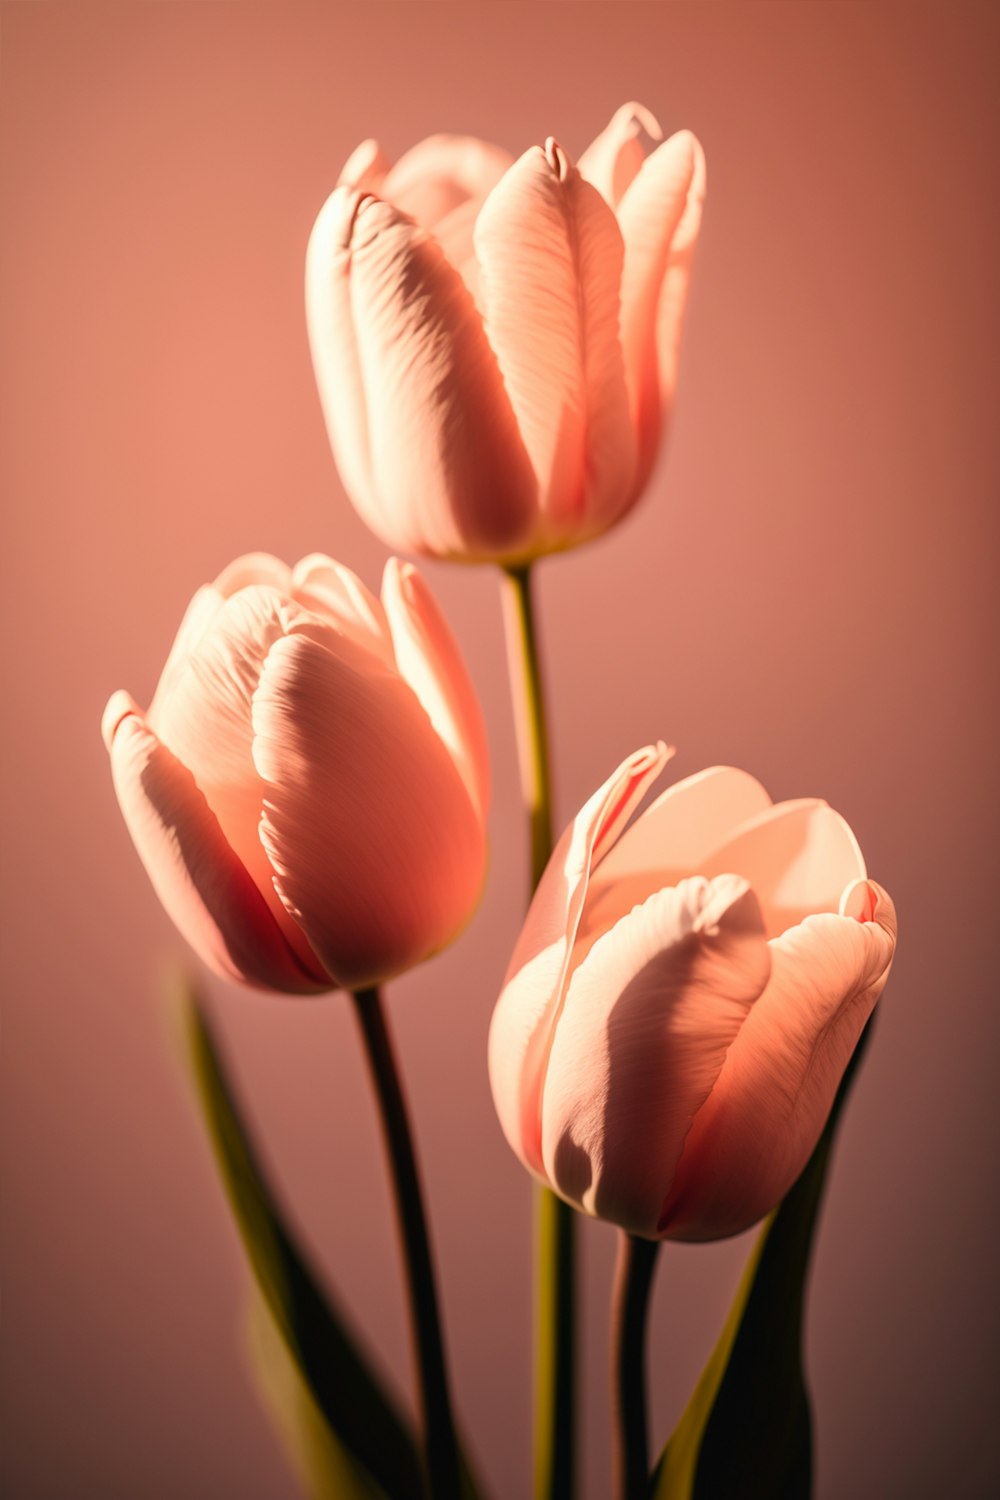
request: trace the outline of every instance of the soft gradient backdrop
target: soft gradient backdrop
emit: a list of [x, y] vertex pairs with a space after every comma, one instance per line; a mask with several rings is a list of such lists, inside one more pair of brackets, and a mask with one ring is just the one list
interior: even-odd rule
[[[178, 1061], [159, 976], [182, 949], [140, 869], [116, 808], [97, 724], [107, 695], [123, 685], [145, 703], [192, 590], [240, 550], [330, 551], [375, 584], [385, 555], [343, 498], [313, 388], [302, 313], [302, 260], [312, 220], [354, 143], [376, 133], [392, 155], [438, 129], [477, 132], [517, 151], [551, 133], [577, 154], [622, 101], [635, 97], [705, 142], [710, 190], [672, 439], [643, 506], [606, 542], [542, 566], [540, 579], [561, 822], [628, 751], [660, 735], [678, 744], [677, 776], [721, 760], [750, 768], [778, 798], [821, 793], [848, 817], [900, 911], [901, 951], [836, 1158], [812, 1289], [808, 1349], [818, 1415], [819, 1500], [986, 1500], [1000, 1485], [995, 1428], [996, 731], [997, 334], [996, 7], [974, 4], [714, 4], [7, 4], [2, 10], [3, 372], [3, 1437], [0, 1484], [11, 1500], [290, 1500], [297, 1490], [244, 1358], [249, 1278]], [[522, 909], [526, 860], [495, 576], [428, 567], [481, 687], [495, 758], [492, 876], [480, 914], [459, 946], [390, 991], [423, 1153], [463, 1416], [500, 1500], [529, 1492], [529, 1183], [499, 1136], [485, 1082], [487, 1022]], [[382, 1159], [351, 1020], [342, 1002], [284, 1003], [211, 983], [211, 1004], [301, 1228], [401, 1388], [409, 1366]], [[748, 1248], [747, 1239], [706, 1249], [666, 1247], [651, 1327], [654, 1435], [662, 1441], [712, 1342]], [[585, 1500], [608, 1494], [605, 1309], [613, 1233], [585, 1226]]]

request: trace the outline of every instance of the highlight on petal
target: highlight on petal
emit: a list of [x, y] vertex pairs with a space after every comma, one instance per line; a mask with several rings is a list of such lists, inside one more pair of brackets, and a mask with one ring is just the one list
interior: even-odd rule
[[291, 592], [297, 602], [334, 626], [364, 648], [371, 651], [388, 667], [394, 660], [392, 643], [385, 611], [380, 601], [349, 568], [320, 553], [313, 553], [299, 561], [291, 573]]
[[727, 875], [711, 882], [698, 876], [656, 893], [601, 938], [573, 974], [552, 1043], [542, 1105], [543, 1159], [548, 1180], [563, 1197], [588, 1213], [609, 1219], [636, 1234], [656, 1238], [662, 1205], [692, 1121], [720, 1074], [728, 1049], [769, 978], [770, 960], [758, 906], [746, 882]]
[[399, 672], [412, 689], [438, 735], [450, 753], [479, 818], [485, 823], [489, 802], [489, 752], [485, 726], [479, 704], [456, 641], [435, 598], [415, 567], [393, 558], [386, 564], [382, 594]]
[[809, 913], [837, 912], [844, 887], [867, 876], [864, 859], [856, 839], [847, 822], [821, 799], [803, 799], [783, 802], [762, 812], [738, 829], [701, 864], [705, 874], [733, 871], [749, 879], [760, 901], [769, 937], [775, 936], [803, 920]]
[[224, 601], [243, 587], [268, 584], [286, 592], [290, 582], [290, 569], [282, 562], [268, 553], [254, 553], [241, 556], [228, 565], [211, 584], [199, 589], [188, 606], [156, 688], [147, 717], [155, 723], [189, 656], [196, 648]]
[[150, 727], [189, 770], [217, 819], [227, 841], [256, 884], [286, 938], [303, 963], [309, 964], [309, 944], [275, 892], [272, 872], [259, 838], [264, 789], [253, 765], [251, 707], [265, 659], [273, 644], [295, 625], [309, 621], [304, 610], [272, 587], [252, 585], [242, 588], [225, 601], [177, 675], [169, 695], [149, 712]]
[[675, 885], [687, 876], [702, 872], [707, 859], [736, 829], [771, 806], [769, 795], [755, 778], [745, 772], [731, 767], [711, 767], [668, 787], [623, 834], [592, 877], [581, 934], [597, 936], [659, 888]]
[[625, 247], [621, 289], [621, 336], [630, 404], [640, 440], [635, 493], [640, 491], [651, 470], [674, 391], [682, 318], [705, 193], [705, 167], [703, 150], [693, 133], [682, 130], [669, 138], [645, 159], [618, 205], [617, 215]]
[[517, 553], [525, 547], [533, 519], [536, 485], [481, 319], [458, 272], [448, 264], [437, 244], [387, 202], [339, 189], [316, 220], [307, 258], [307, 318], [316, 376], [333, 448], [349, 493], [368, 524], [393, 548], [473, 560]]
[[130, 835], [165, 910], [191, 946], [219, 975], [265, 988], [294, 993], [312, 993], [331, 989], [332, 982], [313, 955], [307, 964], [289, 946], [254, 881], [232, 849], [190, 772], [157, 738], [125, 694], [116, 694], [106, 710], [105, 725], [115, 790]]
[[473, 137], [439, 134], [424, 139], [404, 154], [389, 171], [380, 190], [380, 195], [412, 218], [423, 228], [437, 233], [440, 223], [456, 209], [470, 203], [477, 208], [511, 165], [513, 157], [500, 147]]
[[357, 670], [346, 653], [338, 655], [309, 634], [295, 633], [278, 640], [269, 651], [252, 704], [254, 765], [264, 784], [264, 809], [260, 832], [280, 897], [337, 983], [353, 988], [380, 980], [429, 956], [453, 937], [471, 914], [485, 873], [485, 834], [452, 760], [411, 690], [396, 674]]
[[489, 1034], [488, 1067], [493, 1098], [502, 1129], [513, 1150], [530, 1170], [544, 1177], [541, 1147], [541, 1095], [554, 1030], [563, 1001], [592, 866], [612, 847], [627, 818], [672, 753], [661, 741], [630, 755], [592, 797], [561, 836], [541, 878], [522, 928], [493, 1017]]
[[229, 564], [215, 579], [213, 586], [223, 599], [227, 599], [244, 588], [255, 586], [268, 586], [284, 594], [289, 591], [291, 583], [291, 570], [283, 561], [268, 553], [256, 552], [242, 555]]
[[814, 915], [769, 942], [772, 964], [771, 979], [731, 1046], [719, 1078], [692, 1126], [672, 1189], [664, 1203], [659, 1222], [660, 1233], [671, 1238], [697, 1240], [739, 1233], [772, 1209], [794, 1183], [819, 1139], [847, 1063], [887, 980], [896, 942], [896, 916], [889, 895], [872, 881], [863, 892], [854, 886], [844, 893], [844, 905], [872, 912], [868, 921], [834, 914]]
[[584, 180], [552, 139], [543, 150], [533, 147], [512, 166], [483, 204], [474, 231], [485, 326], [538, 483], [538, 499], [549, 546], [569, 534], [576, 541], [605, 529], [631, 492], [636, 455], [618, 328], [623, 246], [615, 216], [596, 189]]
[[654, 146], [662, 140], [662, 130], [655, 116], [642, 105], [633, 101], [622, 105], [615, 113], [609, 123], [579, 158], [578, 166], [582, 176], [596, 187], [610, 206], [615, 208], [642, 165], [647, 153], [647, 144]]
[[217, 612], [224, 602], [223, 597], [214, 586], [208, 585], [199, 589], [192, 599], [184, 615], [162, 671], [154, 693], [149, 712], [152, 717], [169, 695], [190, 654], [196, 647]]
[[342, 185], [331, 194], [317, 216], [307, 248], [305, 282], [307, 328], [320, 401], [336, 463], [348, 495], [366, 523], [377, 531], [384, 520], [371, 479], [368, 418], [354, 322], [350, 276], [350, 244], [355, 214], [367, 195]]
[[661, 431], [671, 412], [677, 382], [682, 331], [694, 257], [700, 230], [706, 191], [706, 166], [704, 153], [697, 139], [693, 137], [694, 173], [681, 219], [674, 233], [661, 286], [657, 314], [656, 338]]

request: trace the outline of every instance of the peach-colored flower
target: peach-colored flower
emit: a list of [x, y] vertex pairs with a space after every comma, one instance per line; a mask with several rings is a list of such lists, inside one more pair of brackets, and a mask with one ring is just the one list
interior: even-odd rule
[[124, 691], [113, 694], [102, 721], [118, 799], [134, 843], [168, 914], [203, 959], [222, 975], [281, 992], [309, 992], [371, 984], [415, 964], [452, 939], [474, 909], [484, 876], [488, 757], [479, 708], [453, 637], [426, 585], [412, 565], [389, 560], [379, 602], [347, 568], [316, 554], [292, 567], [257, 553], [239, 559], [193, 597], [146, 715]]
[[609, 529], [634, 504], [649, 477], [674, 390], [681, 323], [705, 188], [704, 156], [694, 135], [682, 130], [646, 154], [644, 141], [660, 141], [659, 125], [648, 111], [632, 103], [621, 108], [575, 166], [553, 139], [514, 160], [499, 148], [471, 138], [437, 135], [421, 142], [391, 166], [374, 141], [365, 142], [349, 159], [311, 234], [306, 271], [307, 319], [317, 381], [332, 445], [348, 493], [366, 523], [392, 547], [441, 557], [514, 562], [583, 542]]
[[670, 753], [660, 744], [630, 756], [588, 803], [562, 837], [543, 876], [514, 954], [490, 1030], [489, 1067], [494, 1100], [506, 1138], [526, 1166], [574, 1206], [647, 1238], [710, 1239], [735, 1234], [768, 1213], [792, 1186], [819, 1138], [845, 1067], [886, 981], [895, 946], [896, 922], [892, 900], [868, 878], [858, 844], [844, 820], [820, 800], [772, 803], [752, 776], [731, 768], [710, 768], [671, 787], [626, 829], [628, 817]]

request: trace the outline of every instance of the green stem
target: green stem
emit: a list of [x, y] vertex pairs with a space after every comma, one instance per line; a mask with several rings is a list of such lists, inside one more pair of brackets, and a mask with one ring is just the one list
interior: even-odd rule
[[552, 799], [549, 752], [544, 696], [531, 590], [530, 564], [506, 570], [503, 600], [507, 633], [507, 646], [520, 761], [522, 788], [529, 815], [531, 846], [531, 891], [536, 889], [552, 850]]
[[648, 1492], [648, 1458], [645, 1347], [646, 1314], [659, 1244], [621, 1231], [612, 1306], [611, 1383], [614, 1422], [616, 1500], [644, 1500]]
[[[575, 1212], [549, 1190], [541, 1187], [537, 1198], [535, 1425], [535, 1467], [534, 1490], [536, 1500], [571, 1500], [574, 1484], [575, 1327]], [[512, 692], [517, 730], [523, 792], [529, 815], [531, 847], [531, 890], [535, 890], [547, 863], [553, 846], [551, 777], [544, 697], [532, 598], [530, 564], [505, 570], [503, 597]]]
[[537, 1250], [536, 1297], [535, 1500], [570, 1500], [574, 1489], [575, 1317], [575, 1211], [548, 1188], [538, 1187], [536, 1195]]
[[424, 1445], [427, 1493], [429, 1500], [459, 1500], [461, 1492], [458, 1452], [449, 1392], [433, 1266], [418, 1171], [405, 1102], [379, 990], [375, 987], [352, 994], [379, 1107], [384, 1142], [392, 1179], [397, 1220], [406, 1274], [412, 1342]]

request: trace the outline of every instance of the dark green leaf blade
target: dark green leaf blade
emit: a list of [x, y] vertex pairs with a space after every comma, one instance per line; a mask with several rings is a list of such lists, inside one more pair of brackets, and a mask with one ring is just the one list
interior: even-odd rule
[[[189, 1055], [201, 1106], [234, 1215], [263, 1298], [330, 1431], [356, 1464], [393, 1500], [423, 1500], [422, 1462], [413, 1438], [345, 1326], [344, 1317], [334, 1309], [286, 1229], [249, 1138], [206, 1017], [193, 994], [189, 993], [185, 1016]], [[370, 1493], [370, 1487], [359, 1486], [358, 1495]]]
[[256, 1283], [251, 1290], [247, 1322], [247, 1349], [257, 1391], [276, 1428], [284, 1450], [309, 1500], [387, 1500], [386, 1493], [353, 1459], [331, 1429], [315, 1401], [301, 1370]]
[[740, 1500], [808, 1500], [812, 1486], [812, 1423], [802, 1355], [805, 1295], [813, 1243], [838, 1119], [871, 1031], [869, 1022], [846, 1071], [825, 1128], [809, 1162], [784, 1200], [765, 1222], [752, 1253], [722, 1334], [651, 1480], [652, 1500], [712, 1500], [738, 1496]]

